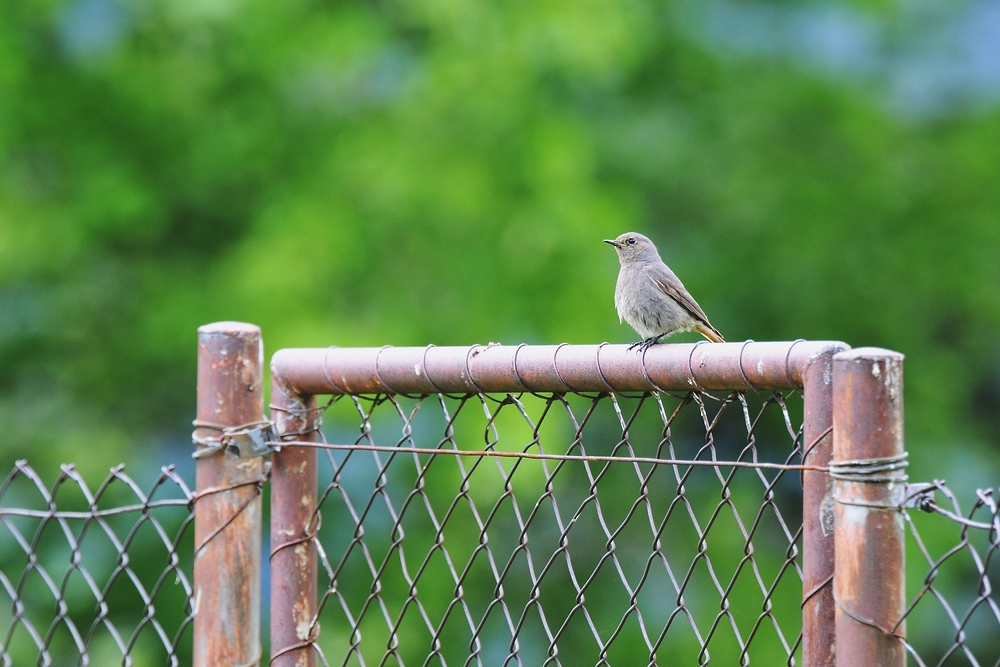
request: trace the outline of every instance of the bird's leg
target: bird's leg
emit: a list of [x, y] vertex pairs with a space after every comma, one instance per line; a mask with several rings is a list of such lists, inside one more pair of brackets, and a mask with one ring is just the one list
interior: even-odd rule
[[633, 349], [638, 348], [640, 352], [643, 352], [651, 346], [659, 342], [662, 337], [667, 334], [661, 334], [656, 336], [650, 337], [630, 345], [627, 351], [631, 351]]
[[644, 352], [653, 345], [658, 343], [666, 334], [661, 334], [654, 337], [649, 338], [643, 341], [639, 347], [640, 352]]

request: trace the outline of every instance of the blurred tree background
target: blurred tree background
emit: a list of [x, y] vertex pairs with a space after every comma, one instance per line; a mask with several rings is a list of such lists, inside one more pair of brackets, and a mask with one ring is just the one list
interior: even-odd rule
[[632, 228], [649, 234], [727, 339], [835, 339], [896, 349], [907, 354], [907, 419], [914, 474], [988, 483], [995, 472], [1000, 420], [1000, 5], [996, 2], [792, 2], [563, 0], [495, 3], [442, 0], [347, 2], [232, 0], [18, 0], [0, 4], [0, 412], [4, 424], [3, 465], [28, 454], [35, 465], [73, 460], [98, 472], [121, 460], [161, 463], [186, 457], [194, 401], [195, 329], [203, 323], [231, 318], [260, 324], [270, 351], [286, 346], [632, 341], [634, 333], [619, 322], [611, 302], [618, 262], [601, 240]]
[[1000, 437], [1000, 3], [996, 0], [862, 0], [835, 2], [800, 0], [372, 0], [10, 0], [0, 3], [0, 414], [3, 470], [22, 456], [50, 476], [59, 462], [73, 462], [94, 481], [123, 460], [139, 478], [173, 462], [189, 477], [198, 325], [231, 318], [261, 325], [269, 353], [284, 346], [632, 342], [636, 334], [619, 322], [612, 302], [618, 260], [601, 240], [631, 229], [649, 234], [728, 340], [833, 339], [905, 352], [907, 433], [912, 479], [948, 478], [953, 488], [996, 485]]

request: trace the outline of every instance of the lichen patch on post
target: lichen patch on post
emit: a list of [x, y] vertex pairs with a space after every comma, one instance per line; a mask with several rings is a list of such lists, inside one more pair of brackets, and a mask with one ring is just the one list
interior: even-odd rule
[[309, 565], [308, 550], [308, 543], [303, 542], [298, 544], [294, 547], [294, 552], [298, 561], [298, 567], [305, 572]]
[[297, 638], [301, 641], [305, 641], [309, 639], [311, 624], [311, 616], [306, 609], [306, 605], [301, 602], [296, 602], [294, 606], [294, 612], [296, 623], [295, 630]]

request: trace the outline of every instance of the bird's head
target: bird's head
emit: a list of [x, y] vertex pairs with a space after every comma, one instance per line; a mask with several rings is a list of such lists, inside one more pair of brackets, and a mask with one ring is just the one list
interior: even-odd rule
[[645, 262], [659, 260], [659, 254], [654, 244], [648, 238], [641, 234], [633, 232], [627, 232], [614, 239], [606, 239], [605, 242], [615, 247], [620, 260], [623, 264], [627, 261], [640, 261]]

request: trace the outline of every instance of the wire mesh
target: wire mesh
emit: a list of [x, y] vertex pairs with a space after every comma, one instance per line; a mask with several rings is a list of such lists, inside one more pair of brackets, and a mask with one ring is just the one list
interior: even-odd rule
[[[319, 508], [306, 527], [319, 555], [321, 578], [317, 615], [294, 630], [301, 641], [326, 665], [615, 665], [798, 664], [802, 654], [802, 470], [828, 470], [803, 463], [803, 399], [799, 392], [657, 392], [340, 395], [322, 409], [322, 442], [286, 441], [281, 445], [321, 448]], [[71, 465], [49, 486], [22, 460], [0, 485], [0, 664], [186, 664], [191, 653], [193, 529], [193, 507], [198, 497], [253, 484], [257, 495], [269, 477], [193, 493], [169, 466], [145, 490], [118, 467], [97, 487], [89, 487]], [[998, 506], [992, 491], [979, 489], [967, 510], [942, 481], [909, 488], [917, 508], [898, 512], [907, 527], [908, 606], [896, 627], [884, 629], [902, 640], [913, 665], [1000, 665], [1000, 607], [992, 585], [1000, 574]], [[248, 505], [242, 504], [206, 539], [212, 540]], [[300, 495], [273, 502], [307, 503]]]
[[323, 665], [477, 665], [744, 664], [795, 664], [801, 638], [802, 577], [799, 560], [801, 524], [801, 398], [798, 394], [687, 394], [599, 395], [344, 396], [326, 411], [326, 469], [321, 471], [319, 554], [323, 572], [314, 646]]
[[73, 467], [65, 464], [55, 482], [49, 487], [25, 461], [19, 461], [0, 486], [0, 630], [0, 665], [189, 664], [190, 644], [186, 631], [192, 620], [192, 591], [190, 575], [193, 550], [191, 525], [193, 493], [171, 467], [165, 467], [145, 492], [119, 465], [93, 490]]
[[1000, 518], [997, 501], [991, 489], [976, 489], [974, 500], [968, 510], [963, 511], [956, 496], [943, 481], [935, 481], [930, 490], [919, 495], [917, 506], [926, 512], [911, 509], [903, 512], [908, 534], [908, 606], [894, 633], [905, 627], [907, 639], [904, 644], [913, 663], [921, 666], [982, 665], [1000, 666], [1000, 601], [992, 583], [1000, 580]]

